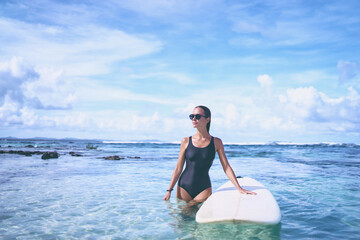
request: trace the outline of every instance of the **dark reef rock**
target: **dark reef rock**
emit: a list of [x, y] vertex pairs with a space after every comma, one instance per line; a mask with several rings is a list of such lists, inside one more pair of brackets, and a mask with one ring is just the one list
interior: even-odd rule
[[124, 159], [124, 157], [120, 157], [116, 155], [112, 156], [108, 156], [103, 158], [106, 160], [119, 160]]
[[0, 154], [15, 154], [27, 156], [38, 155], [43, 154], [43, 152], [39, 151], [29, 151], [15, 150], [3, 151], [5, 150], [0, 150]]
[[59, 154], [56, 152], [46, 152], [42, 155], [41, 159], [47, 160], [48, 159], [59, 158]]
[[70, 152], [68, 153], [72, 156], [78, 157], [83, 156], [82, 154], [74, 152]]
[[34, 148], [34, 146], [32, 145], [26, 145], [25, 148]]
[[129, 156], [126, 158], [133, 159], [140, 159], [140, 157], [138, 156]]
[[88, 143], [90, 144], [87, 144], [86, 148], [89, 149], [96, 149], [99, 147], [92, 144]]

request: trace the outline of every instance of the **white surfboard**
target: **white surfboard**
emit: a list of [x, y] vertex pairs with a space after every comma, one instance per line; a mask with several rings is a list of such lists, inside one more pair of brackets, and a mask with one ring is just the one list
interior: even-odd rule
[[249, 177], [237, 178], [241, 187], [247, 190], [252, 191], [257, 193], [257, 195], [241, 194], [230, 181], [229, 181], [216, 190], [202, 205], [196, 215], [196, 221], [200, 223], [205, 223], [227, 221], [240, 221], [270, 224], [275, 224], [279, 223], [281, 219], [281, 215], [279, 207], [275, 199], [269, 190], [257, 181]]

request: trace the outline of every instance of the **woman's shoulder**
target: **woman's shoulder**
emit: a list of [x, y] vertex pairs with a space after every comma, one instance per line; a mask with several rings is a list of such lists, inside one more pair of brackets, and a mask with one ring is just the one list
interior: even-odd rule
[[190, 137], [189, 136], [187, 137], [182, 138], [181, 143], [182, 145], [183, 143], [186, 144], [189, 142]]
[[190, 137], [183, 137], [185, 138], [181, 139], [181, 147], [187, 148], [187, 146], [188, 146], [190, 141]]
[[190, 137], [185, 137], [181, 140], [181, 144], [180, 148], [185, 150], [187, 147], [188, 146]]
[[222, 140], [220, 138], [216, 137], [213, 136], [213, 137], [215, 144], [222, 144]]
[[217, 152], [218, 149], [222, 149], [223, 147], [223, 143], [221, 139], [217, 137], [213, 137], [214, 141], [214, 144]]

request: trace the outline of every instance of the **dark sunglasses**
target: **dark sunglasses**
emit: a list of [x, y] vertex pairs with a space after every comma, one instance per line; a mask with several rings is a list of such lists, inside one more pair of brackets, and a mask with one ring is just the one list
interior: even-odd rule
[[205, 119], [206, 116], [199, 114], [197, 114], [193, 115], [195, 114], [190, 114], [189, 116], [190, 120], [193, 120], [194, 116], [198, 121], [201, 117], [204, 117]]

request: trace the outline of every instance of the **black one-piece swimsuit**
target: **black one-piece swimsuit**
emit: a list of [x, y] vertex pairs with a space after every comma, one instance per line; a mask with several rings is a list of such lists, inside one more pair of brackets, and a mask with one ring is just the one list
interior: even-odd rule
[[211, 183], [209, 175], [209, 170], [212, 164], [215, 157], [215, 149], [214, 140], [212, 136], [210, 143], [207, 147], [201, 148], [195, 147], [192, 143], [192, 137], [190, 136], [189, 140], [189, 144], [186, 150], [185, 154], [186, 166], [180, 177], [178, 185], [182, 188], [187, 191], [192, 198], [194, 198], [200, 193], [207, 188], [211, 187]]

